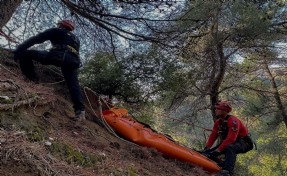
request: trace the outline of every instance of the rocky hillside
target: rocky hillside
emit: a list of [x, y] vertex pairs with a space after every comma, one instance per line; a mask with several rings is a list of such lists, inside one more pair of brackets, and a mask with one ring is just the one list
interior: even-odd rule
[[167, 158], [157, 151], [143, 147], [124, 141], [113, 135], [103, 126], [90, 108], [86, 103], [87, 115], [87, 120], [83, 122], [76, 122], [72, 121], [73, 111], [68, 92], [64, 82], [58, 69], [53, 67], [47, 66], [36, 65], [36, 72], [39, 73], [40, 83], [36, 84], [25, 80], [20, 71], [18, 64], [13, 61], [11, 53], [0, 49], [0, 142], [0, 176], [20, 176], [56, 175], [63, 176], [69, 175], [82, 176], [193, 176], [199, 176], [208, 175], [204, 171], [189, 164]]

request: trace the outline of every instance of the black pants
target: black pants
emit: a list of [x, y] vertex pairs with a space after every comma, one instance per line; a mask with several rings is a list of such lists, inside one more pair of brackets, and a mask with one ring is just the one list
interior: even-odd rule
[[235, 143], [228, 145], [224, 152], [225, 156], [225, 160], [222, 165], [222, 169], [224, 170], [228, 170], [232, 175], [234, 169], [237, 156], [237, 154], [241, 153], [245, 153], [253, 149], [253, 143], [251, 139], [247, 135], [245, 138], [241, 138], [237, 139]]
[[29, 50], [25, 50], [23, 51], [15, 54], [15, 59], [20, 61], [20, 67], [22, 72], [27, 78], [32, 80], [38, 77], [34, 69], [34, 67], [33, 60], [39, 62], [44, 65], [54, 65], [60, 67], [61, 67], [62, 73], [65, 79], [68, 88], [70, 93], [71, 99], [74, 105], [73, 107], [75, 112], [80, 110], [84, 110], [83, 98], [82, 96], [80, 87], [78, 79], [78, 74], [77, 70], [80, 66], [80, 62], [79, 58], [68, 53], [63, 52], [59, 51], [51, 51], [49, 52], [45, 51]]

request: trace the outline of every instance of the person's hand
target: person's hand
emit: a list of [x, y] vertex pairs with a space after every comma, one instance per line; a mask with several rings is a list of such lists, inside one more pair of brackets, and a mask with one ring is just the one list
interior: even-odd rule
[[211, 152], [209, 147], [204, 147], [203, 151], [201, 152], [199, 152], [205, 156], [209, 157], [209, 153]]
[[209, 155], [210, 157], [215, 158], [219, 156], [220, 154], [221, 156], [221, 152], [220, 152], [216, 150], [209, 153]]
[[206, 151], [210, 149], [209, 147], [204, 147], [204, 151]]

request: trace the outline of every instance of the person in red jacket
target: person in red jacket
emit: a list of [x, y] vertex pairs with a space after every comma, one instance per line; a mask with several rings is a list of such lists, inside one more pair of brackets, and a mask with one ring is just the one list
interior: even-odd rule
[[[218, 118], [215, 122], [213, 128], [212, 132], [206, 144], [205, 150], [211, 158], [215, 158], [224, 153], [225, 157], [224, 162], [220, 165], [223, 169], [216, 175], [227, 176], [232, 175], [234, 168], [236, 160], [237, 154], [241, 153], [245, 153], [253, 149], [253, 143], [251, 139], [248, 134], [249, 134], [247, 127], [237, 118], [234, 116], [229, 114], [232, 110], [231, 106], [228, 102], [219, 102], [215, 104], [215, 113]], [[211, 149], [211, 148], [218, 138], [221, 142], [217, 146]]]

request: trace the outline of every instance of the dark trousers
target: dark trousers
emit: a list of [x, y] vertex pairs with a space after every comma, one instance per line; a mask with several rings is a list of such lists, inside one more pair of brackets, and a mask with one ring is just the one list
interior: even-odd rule
[[49, 52], [45, 51], [29, 50], [25, 50], [23, 51], [15, 54], [15, 59], [20, 61], [20, 67], [22, 72], [28, 79], [32, 80], [37, 79], [37, 75], [34, 69], [34, 65], [33, 60], [39, 62], [44, 65], [54, 65], [60, 67], [70, 93], [71, 99], [74, 105], [73, 107], [75, 112], [80, 110], [84, 110], [83, 98], [82, 96], [80, 87], [78, 79], [78, 74], [77, 70], [80, 64], [79, 59], [74, 56], [64, 52], [56, 51], [51, 51]]
[[233, 174], [233, 171], [234, 169], [237, 156], [237, 154], [241, 153], [245, 153], [253, 149], [253, 144], [252, 140], [248, 137], [244, 137], [246, 138], [241, 138], [237, 139], [235, 143], [228, 145], [224, 152], [225, 156], [225, 160], [222, 165], [222, 168], [223, 170], [227, 170], [231, 173], [229, 174]]
[[75, 111], [75, 112], [80, 110], [81, 111], [85, 110], [84, 109], [83, 100], [82, 96], [78, 79], [78, 73], [76, 69], [71, 69], [63, 67], [62, 68], [62, 73], [64, 77], [68, 88], [70, 93], [71, 99], [74, 105], [73, 107]]

